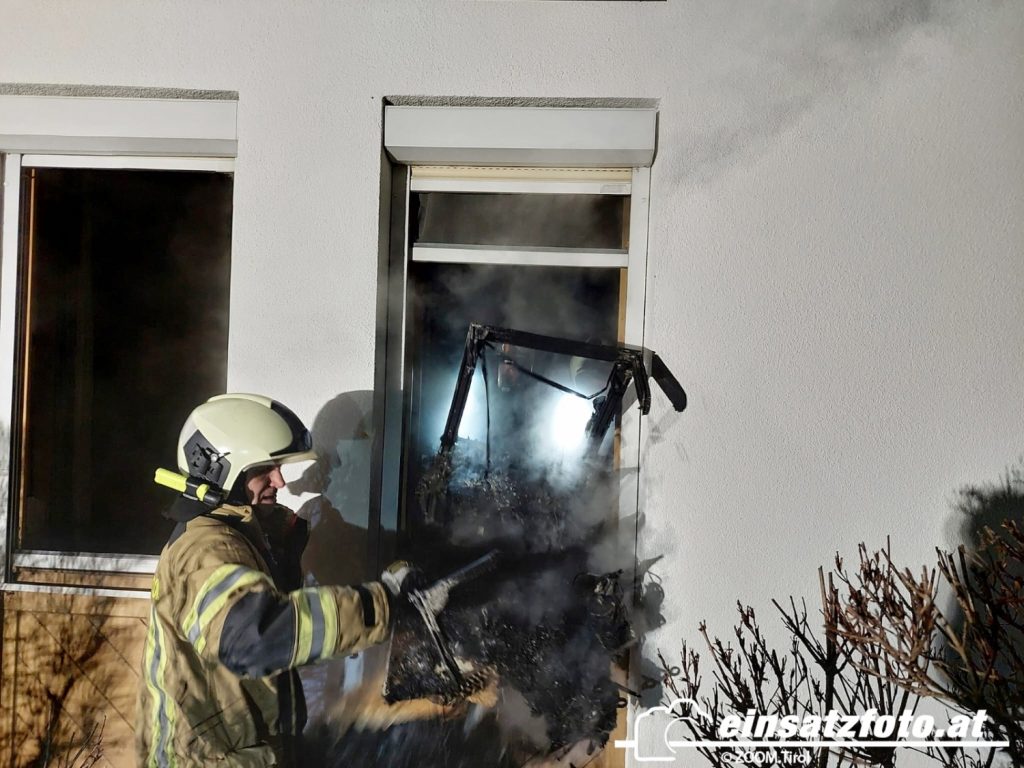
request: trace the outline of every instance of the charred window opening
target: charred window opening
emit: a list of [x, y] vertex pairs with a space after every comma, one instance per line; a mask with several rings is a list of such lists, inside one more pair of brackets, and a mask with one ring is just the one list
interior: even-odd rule
[[[615, 529], [601, 513], [612, 493], [614, 476], [598, 456], [603, 440], [628, 388], [634, 387], [640, 413], [649, 413], [652, 379], [679, 412], [686, 408], [686, 392], [653, 350], [622, 345], [599, 345], [516, 330], [472, 324], [468, 329], [457, 382], [439, 449], [417, 490], [427, 541], [436, 561], [461, 557], [482, 544], [496, 548], [410, 598], [414, 611], [397, 612], [385, 692], [392, 699], [427, 697], [453, 701], [482, 692], [494, 683], [523, 696], [532, 712], [544, 717], [544, 731], [530, 748], [564, 749], [578, 743], [604, 744], [615, 725], [621, 687], [611, 668], [635, 639], [622, 583], [627, 565], [614, 548]], [[494, 469], [487, 439], [482, 471], [479, 458], [458, 451], [458, 431], [477, 366], [487, 382], [487, 352], [497, 352], [502, 364], [496, 378], [515, 372], [566, 395], [594, 403], [586, 428], [587, 450], [561, 456], [554, 476], [542, 474], [554, 461], [539, 458]], [[605, 384], [590, 396], [537, 372], [511, 357], [529, 351], [571, 355], [582, 362], [607, 362], [610, 372]], [[544, 438], [520, 434], [513, 459], [529, 457]], [[508, 382], [507, 391], [515, 392], [519, 381]], [[481, 579], [497, 569], [495, 578]], [[571, 367], [579, 375], [585, 366]]]
[[[501, 553], [498, 570], [461, 588], [437, 621], [444, 642], [452, 645], [447, 667], [438, 663], [438, 641], [427, 638], [418, 619], [406, 615], [397, 625], [387, 680], [389, 697], [453, 700], [487, 687], [492, 680], [521, 697], [546, 724], [530, 740], [529, 749], [558, 749], [582, 740], [602, 745], [616, 724], [619, 692], [611, 671], [632, 638], [623, 598], [616, 545], [620, 515], [619, 436], [611, 429], [595, 451], [585, 438], [594, 403], [565, 390], [596, 396], [606, 386], [613, 363], [508, 343], [490, 346], [481, 354], [461, 419], [439, 511], [424, 506], [422, 488], [435, 482], [432, 470], [462, 364], [470, 322], [605, 345], [624, 342], [630, 214], [629, 173], [543, 170], [529, 181], [508, 169], [456, 169], [455, 173], [413, 174], [406, 229], [402, 427], [397, 551], [438, 576], [493, 549]], [[493, 190], [504, 183], [516, 191]]]
[[[612, 545], [619, 509], [614, 450], [586, 455], [584, 435], [593, 405], [544, 381], [592, 395], [605, 386], [612, 364], [504, 344], [484, 351], [472, 384], [443, 491], [443, 511], [427, 510], [420, 487], [428, 478], [449, 411], [471, 321], [516, 327], [531, 332], [615, 345], [619, 332], [619, 310], [624, 277], [618, 269], [411, 263], [407, 359], [409, 370], [402, 505], [405, 513], [401, 550], [437, 575], [493, 546], [502, 554], [502, 565], [494, 576], [469, 585], [454, 597], [438, 622], [462, 673], [453, 679], [438, 666], [436, 644], [425, 637], [417, 619], [397, 624], [388, 679], [389, 695], [395, 698], [429, 697], [444, 701], [479, 692], [495, 679], [524, 697], [530, 710], [544, 718], [545, 725], [531, 742], [530, 749], [558, 749], [582, 740], [603, 744], [615, 726], [619, 692], [611, 676], [612, 662], [633, 638], [624, 611], [615, 555], [597, 550]], [[605, 584], [618, 596], [603, 603], [596, 595], [595, 584]]]
[[[642, 345], [650, 180], [656, 137], [656, 111], [646, 108], [384, 106], [390, 215], [387, 251], [382, 251], [378, 317], [385, 344], [378, 348], [377, 379], [386, 391], [378, 402], [380, 441], [373, 474], [378, 563], [403, 554], [436, 579], [498, 551], [498, 566], [449, 593], [440, 614], [426, 609], [433, 601], [414, 602], [415, 612], [396, 618], [385, 693], [391, 699], [425, 696], [446, 702], [497, 686], [500, 751], [519, 765], [543, 753], [574, 764], [592, 763], [614, 728], [621, 728], [626, 649], [635, 641], [628, 599], [638, 584], [635, 557], [640, 429], [629, 400], [587, 396], [625, 386], [618, 350], [631, 355]], [[470, 322], [504, 330], [471, 347]], [[616, 350], [615, 359], [602, 354], [582, 359], [599, 347]], [[473, 764], [494, 762], [483, 748]]]
[[[409, 373], [402, 505], [408, 523], [414, 527], [420, 515], [414, 491], [441, 438], [470, 321], [552, 335], [568, 335], [598, 343], [616, 343], [622, 277], [619, 270], [415, 263], [410, 266], [409, 346], [408, 353]], [[487, 367], [476, 375], [459, 432], [459, 453], [466, 463], [482, 468], [488, 436], [493, 469], [540, 475], [574, 456], [587, 422], [587, 404], [539, 382], [504, 362], [510, 360], [566, 386], [594, 391], [604, 384], [611, 366], [568, 356], [512, 348], [488, 356]]]
[[151, 482], [153, 468], [174, 461], [167, 448], [167, 434], [175, 434], [189, 408], [225, 388], [232, 179], [229, 174], [200, 171], [127, 170], [39, 167], [22, 170], [19, 363], [17, 391], [15, 487], [12, 499], [18, 549], [139, 554], [157, 554], [169, 531], [152, 516], [164, 504], [162, 491]]

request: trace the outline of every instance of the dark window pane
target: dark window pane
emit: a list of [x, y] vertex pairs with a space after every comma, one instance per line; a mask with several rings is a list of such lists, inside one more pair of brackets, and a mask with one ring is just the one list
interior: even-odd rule
[[180, 427], [192, 406], [225, 388], [232, 182], [230, 175], [205, 172], [56, 169], [26, 169], [23, 174], [21, 429], [14, 501], [18, 513], [20, 548], [134, 554], [159, 553], [171, 526], [160, 515], [172, 495], [152, 482], [154, 468], [176, 466], [175, 443]]
[[413, 241], [418, 244], [437, 244], [557, 247], [584, 249], [625, 249], [623, 235], [628, 197], [611, 195], [443, 193], [431, 192], [412, 195], [413, 207], [410, 218], [413, 228]]

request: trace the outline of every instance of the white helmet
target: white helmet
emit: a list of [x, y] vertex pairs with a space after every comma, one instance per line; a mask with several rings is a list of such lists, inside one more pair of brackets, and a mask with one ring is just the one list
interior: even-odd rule
[[311, 435], [298, 417], [284, 405], [264, 396], [249, 394], [226, 394], [216, 396], [194, 409], [185, 422], [178, 439], [178, 467], [182, 473], [192, 478], [202, 480], [230, 494], [238, 479], [247, 470], [257, 466], [274, 465], [316, 458], [313, 451]]

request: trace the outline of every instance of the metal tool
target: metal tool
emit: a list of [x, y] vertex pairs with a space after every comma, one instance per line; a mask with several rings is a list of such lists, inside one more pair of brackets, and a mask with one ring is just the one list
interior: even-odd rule
[[463, 677], [445, 634], [437, 620], [438, 616], [448, 603], [450, 592], [459, 586], [491, 570], [497, 565], [499, 553], [495, 550], [465, 566], [423, 590], [413, 590], [409, 596], [410, 602], [416, 609], [423, 620], [429, 635], [438, 653], [457, 686], [463, 685]]
[[411, 605], [415, 608], [423, 622], [434, 647], [448, 672], [451, 676], [456, 687], [462, 687], [464, 683], [463, 675], [444, 631], [438, 621], [438, 616], [446, 607], [451, 591], [463, 584], [491, 571], [497, 566], [499, 559], [499, 552], [495, 550], [437, 581], [427, 588], [410, 592], [408, 598]]
[[[451, 479], [454, 448], [477, 366], [483, 365], [485, 385], [487, 380], [485, 351], [499, 349], [501, 356], [500, 374], [512, 369], [553, 388], [592, 402], [593, 411], [585, 429], [591, 452], [597, 452], [611, 424], [621, 411], [624, 398], [630, 386], [634, 387], [641, 414], [648, 414], [651, 407], [651, 378], [657, 383], [675, 410], [681, 412], [686, 408], [687, 396], [679, 382], [657, 354], [650, 349], [623, 344], [612, 346], [541, 335], [518, 330], [471, 323], [467, 333], [463, 356], [439, 449], [417, 487], [416, 494], [427, 523], [443, 524], [438, 509]], [[582, 393], [539, 374], [515, 360], [509, 352], [512, 347], [583, 358], [611, 364], [607, 382], [598, 393]], [[488, 471], [490, 462], [489, 428], [486, 446]]]

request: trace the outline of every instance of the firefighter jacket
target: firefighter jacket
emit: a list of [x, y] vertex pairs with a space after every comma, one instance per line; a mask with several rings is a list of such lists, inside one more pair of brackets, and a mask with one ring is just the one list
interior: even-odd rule
[[180, 523], [161, 555], [152, 586], [152, 608], [144, 651], [136, 736], [139, 765], [163, 768], [220, 765], [240, 768], [294, 765], [297, 740], [305, 721], [305, 708], [296, 668], [322, 659], [349, 654], [385, 639], [389, 618], [387, 590], [377, 582], [353, 588], [334, 586], [300, 588], [297, 559], [306, 538], [293, 547], [280, 537], [268, 541], [266, 533], [296, 520], [289, 510], [278, 506], [268, 522], [263, 508], [227, 505]]

